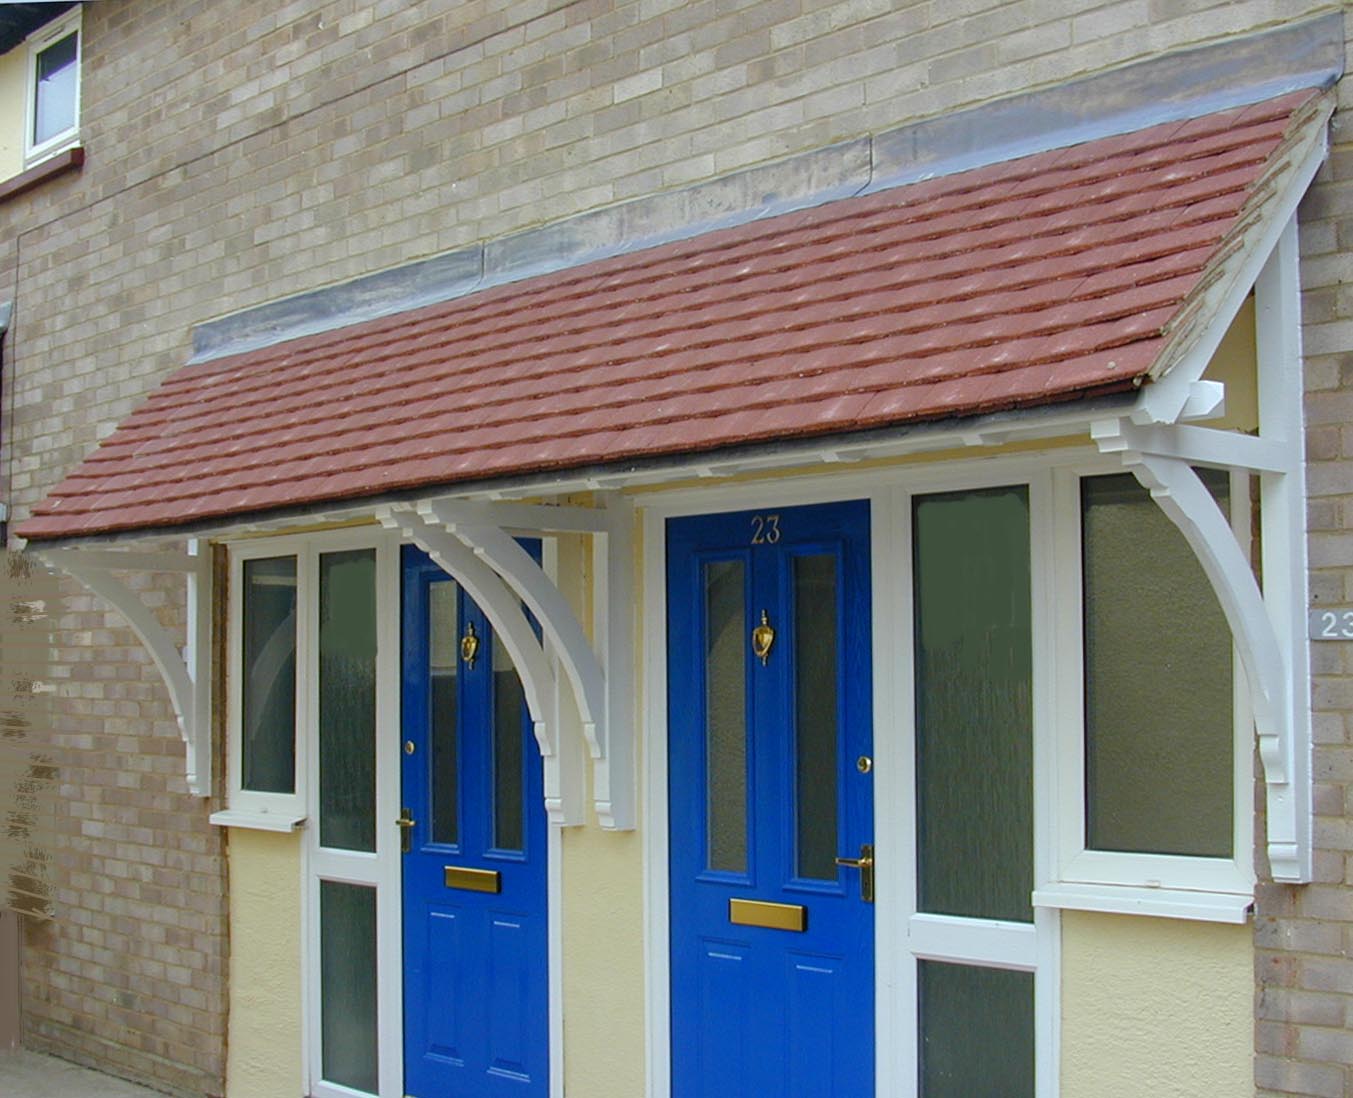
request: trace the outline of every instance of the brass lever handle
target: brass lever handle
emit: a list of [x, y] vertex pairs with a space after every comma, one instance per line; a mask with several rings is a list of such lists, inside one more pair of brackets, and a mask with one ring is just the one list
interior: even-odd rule
[[861, 897], [862, 901], [868, 903], [874, 903], [874, 872], [875, 864], [873, 844], [861, 844], [859, 858], [844, 858], [838, 857], [834, 859], [836, 865], [855, 868], [860, 870]]
[[401, 849], [404, 854], [412, 851], [412, 829], [416, 823], [407, 807], [402, 807], [400, 815], [395, 823], [401, 830]]

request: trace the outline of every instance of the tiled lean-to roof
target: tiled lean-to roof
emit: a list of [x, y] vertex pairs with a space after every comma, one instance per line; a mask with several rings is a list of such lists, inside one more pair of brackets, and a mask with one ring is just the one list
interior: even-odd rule
[[1069, 401], [1133, 389], [1171, 364], [1209, 285], [1229, 275], [1302, 141], [1327, 117], [1317, 92], [1311, 91], [855, 197], [495, 287], [428, 307], [183, 368], [171, 376], [55, 490], [18, 532], [29, 540], [162, 528], [465, 482], [704, 453], [749, 443], [829, 435]]

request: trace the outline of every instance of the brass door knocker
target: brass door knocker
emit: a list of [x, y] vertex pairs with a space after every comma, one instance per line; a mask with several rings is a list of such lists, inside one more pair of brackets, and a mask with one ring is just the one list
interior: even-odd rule
[[462, 660], [466, 663], [469, 669], [473, 670], [476, 657], [480, 646], [480, 642], [475, 630], [473, 622], [466, 624], [466, 631], [460, 642], [460, 652]]
[[767, 610], [762, 610], [761, 615], [761, 623], [754, 628], [751, 638], [753, 651], [756, 657], [760, 659], [763, 666], [767, 665], [769, 654], [773, 645], [776, 634], [774, 628], [769, 624]]

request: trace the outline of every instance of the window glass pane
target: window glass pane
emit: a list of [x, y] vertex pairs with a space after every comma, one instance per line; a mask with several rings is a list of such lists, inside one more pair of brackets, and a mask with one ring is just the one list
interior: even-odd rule
[[320, 930], [322, 1073], [325, 1080], [374, 1094], [378, 1089], [377, 1019], [376, 894], [373, 888], [328, 881], [320, 881]]
[[919, 963], [920, 1050], [920, 1098], [1031, 1098], [1034, 1094], [1034, 985], [1031, 973], [934, 962]]
[[806, 878], [836, 880], [838, 753], [837, 580], [835, 555], [818, 554], [793, 557], [792, 566], [795, 621], [795, 702], [797, 785], [797, 875]]
[[73, 127], [75, 123], [75, 105], [78, 67], [77, 62], [78, 34], [73, 33], [37, 54], [36, 65], [35, 112], [32, 144], [38, 145]]
[[242, 620], [243, 663], [241, 688], [242, 736], [241, 784], [244, 789], [280, 793], [295, 792], [296, 564], [294, 556], [243, 561]]
[[492, 640], [493, 692], [494, 836], [494, 848], [505, 850], [520, 850], [524, 849], [523, 816], [523, 757], [526, 716], [524, 691], [510, 656], [495, 632]]
[[373, 549], [324, 554], [320, 556], [319, 697], [320, 844], [324, 846], [364, 851], [375, 850], [375, 699], [376, 663], [375, 556]]
[[923, 911], [981, 918], [1031, 921], [1033, 916], [1031, 652], [1028, 493], [1023, 486], [918, 497], [914, 504], [915, 657], [919, 908]]
[[458, 796], [459, 765], [457, 676], [459, 656], [459, 638], [457, 608], [457, 584], [448, 579], [429, 583], [430, 721], [432, 760], [432, 838], [437, 843], [454, 844], [459, 841]]
[[[1083, 524], [1087, 845], [1093, 849], [1223, 857], [1232, 855], [1234, 725], [1231, 634], [1210, 583], [1184, 537], [1131, 474], [1086, 478], [1081, 483]], [[1229, 511], [1228, 477], [1209, 471], [1204, 478], [1216, 498]]]
[[706, 644], [705, 691], [706, 716], [708, 865], [712, 869], [745, 873], [747, 864], [746, 648], [749, 642], [744, 601], [744, 566], [741, 560], [707, 562], [704, 567], [707, 640]]

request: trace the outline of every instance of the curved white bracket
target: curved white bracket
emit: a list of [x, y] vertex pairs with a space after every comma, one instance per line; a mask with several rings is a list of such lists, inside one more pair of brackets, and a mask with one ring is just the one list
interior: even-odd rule
[[[1259, 437], [1227, 431], [1170, 424], [1136, 425], [1128, 418], [1096, 424], [1091, 433], [1102, 452], [1115, 453], [1143, 484], [1190, 544], [1215, 590], [1232, 631], [1249, 687], [1266, 785], [1268, 855], [1274, 880], [1300, 884], [1312, 880], [1311, 729], [1308, 645], [1305, 620], [1308, 592], [1305, 528], [1304, 447], [1297, 232], [1294, 218], [1282, 230], [1255, 281]], [[1258, 474], [1261, 492], [1262, 590], [1234, 531], [1192, 467], [1195, 463]]]
[[401, 531], [461, 585], [487, 616], [519, 671], [528, 710], [536, 729], [537, 741], [543, 755], [555, 755], [555, 743], [549, 724], [551, 716], [549, 706], [554, 679], [540, 644], [517, 599], [494, 572], [460, 541], [441, 528], [408, 511], [390, 511], [379, 516], [383, 524]]
[[[188, 553], [162, 552], [141, 553], [112, 550], [36, 549], [44, 561], [66, 572], [119, 612], [146, 648], [165, 682], [186, 748], [186, 780], [191, 793], [209, 797], [212, 783], [210, 698], [211, 620], [210, 608], [211, 568], [210, 555], [198, 554], [194, 543]], [[183, 652], [137, 593], [110, 573], [116, 571], [162, 572], [184, 574], [187, 583], [188, 641]]]
[[386, 509], [377, 515], [384, 526], [399, 530], [426, 553], [465, 590], [485, 614], [518, 670], [535, 737], [542, 755], [544, 774], [544, 799], [548, 820], [559, 825], [575, 822], [576, 806], [561, 772], [556, 730], [558, 726], [555, 695], [555, 678], [550, 662], [519, 601], [489, 565], [446, 529], [411, 511]]
[[[631, 562], [628, 558], [629, 513], [623, 505], [611, 501], [604, 510], [517, 505], [487, 505], [443, 499], [420, 502], [419, 513], [463, 542], [506, 583], [535, 616], [570, 685], [593, 766], [593, 799], [601, 827], [615, 831], [634, 827], [634, 753], [629, 722], [617, 718], [634, 704], [628, 691], [632, 602], [627, 596]], [[597, 627], [599, 658], [569, 602], [542, 569], [516, 541], [506, 527], [587, 533], [605, 541], [596, 556]], [[611, 652], [612, 681], [608, 682], [605, 659]]]
[[1267, 780], [1286, 784], [1290, 779], [1291, 765], [1283, 746], [1287, 688], [1283, 654], [1251, 566], [1225, 516], [1193, 468], [1181, 459], [1126, 453], [1124, 462], [1186, 538], [1212, 585], [1231, 628], [1251, 692], [1253, 713]]
[[501, 527], [465, 524], [448, 515], [452, 505], [433, 505], [432, 514], [490, 566], [528, 607], [556, 651], [576, 701], [584, 735], [594, 758], [602, 757], [605, 752], [601, 738], [604, 710], [604, 675], [581, 625], [563, 595], [526, 550]]

